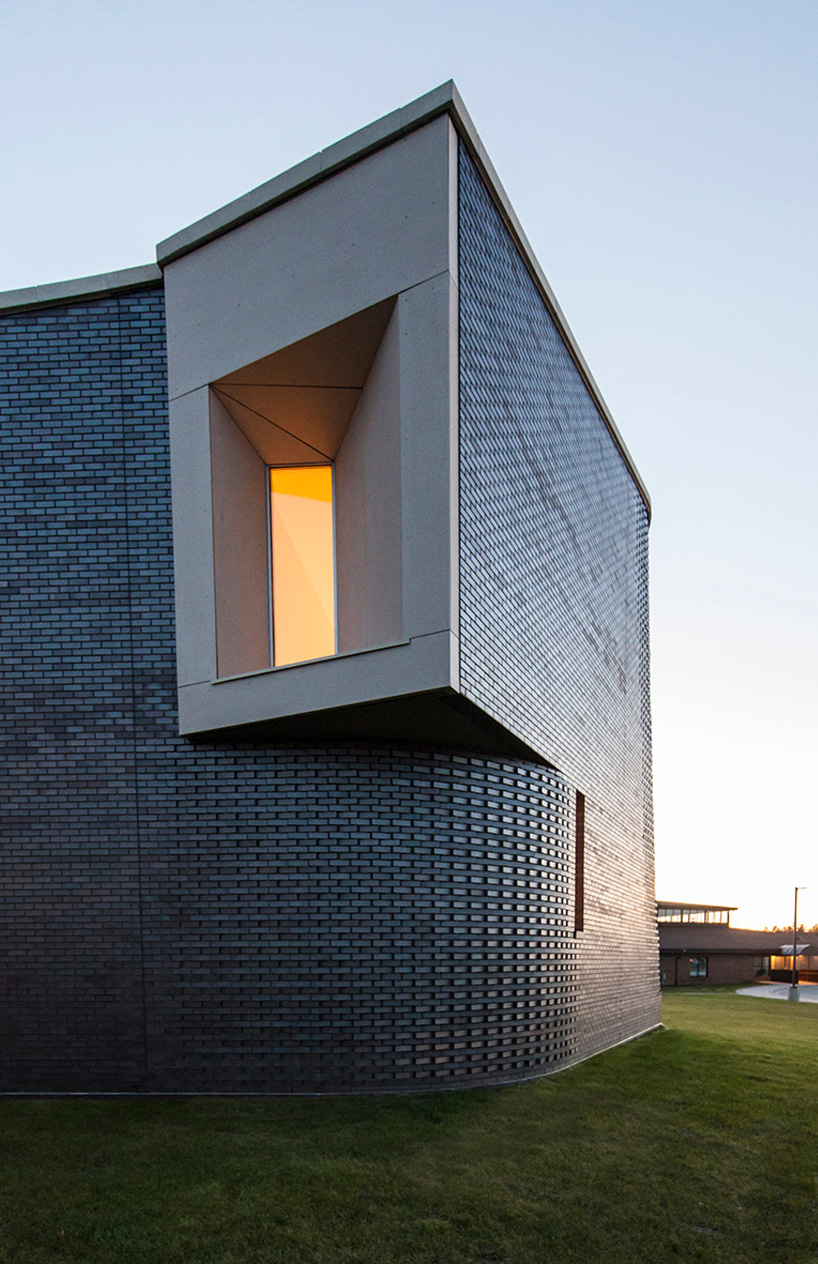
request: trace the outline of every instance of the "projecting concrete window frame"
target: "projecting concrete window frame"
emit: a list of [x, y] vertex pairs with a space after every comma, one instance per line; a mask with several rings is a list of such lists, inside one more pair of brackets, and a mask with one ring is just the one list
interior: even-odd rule
[[[459, 689], [458, 617], [457, 294], [457, 136], [450, 118], [443, 114], [245, 222], [239, 222], [165, 261], [167, 315], [180, 733], [201, 734]], [[271, 666], [268, 573], [266, 496], [258, 491], [269, 465], [309, 460], [328, 460], [336, 474], [337, 654], [279, 667]]]

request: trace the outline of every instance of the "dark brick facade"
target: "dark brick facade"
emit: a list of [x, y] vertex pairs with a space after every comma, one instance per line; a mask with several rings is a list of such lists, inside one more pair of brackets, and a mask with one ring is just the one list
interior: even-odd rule
[[127, 1089], [144, 1080], [145, 1044], [139, 865], [142, 841], [163, 791], [140, 780], [141, 765], [161, 725], [167, 733], [175, 680], [170, 648], [171, 590], [163, 296], [155, 290], [93, 303], [6, 316], [0, 322], [3, 512], [1, 571], [3, 579], [2, 692], [3, 696], [2, 971], [2, 1089]]
[[[543, 758], [543, 764], [457, 751], [358, 743], [324, 746], [181, 739], [177, 724], [163, 293], [160, 287], [0, 317], [3, 513], [3, 820], [0, 1092], [263, 1092], [369, 1091], [503, 1083], [543, 1073], [654, 1025], [658, 1018], [650, 811], [646, 511], [627, 470], [469, 158], [461, 161], [461, 552], [463, 693]], [[585, 794], [585, 931], [574, 934], [575, 790]]]
[[460, 174], [461, 666], [463, 693], [558, 767], [586, 797], [585, 930], [577, 937], [579, 997], [577, 1053], [587, 1054], [659, 1022], [651, 786], [647, 537], [649, 520], [643, 500], [489, 194], [461, 142]]
[[660, 954], [660, 966], [662, 986], [687, 985], [708, 985], [753, 984], [761, 978], [769, 978], [769, 956], [751, 955], [719, 956], [703, 952], [696, 955], [696, 959], [706, 961], [707, 975], [690, 975], [693, 968], [690, 954]]
[[327, 1091], [476, 1084], [524, 1078], [559, 1064], [575, 1049], [576, 971], [569, 921], [570, 793], [563, 779], [547, 768], [455, 753], [347, 746], [321, 749], [192, 743], [176, 736], [170, 514], [161, 290], [3, 318], [4, 640], [4, 747], [2, 1091]]

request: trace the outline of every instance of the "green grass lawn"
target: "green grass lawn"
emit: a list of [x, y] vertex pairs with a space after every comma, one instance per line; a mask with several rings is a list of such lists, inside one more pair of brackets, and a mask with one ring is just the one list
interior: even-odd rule
[[666, 1261], [814, 1264], [818, 1259], [818, 1007], [740, 997], [724, 991], [683, 989], [665, 995], [666, 1029], [538, 1083], [517, 1088], [405, 1098], [121, 1100], [0, 1100], [0, 1263], [122, 1261], [128, 1264], [341, 1264], [353, 1261], [381, 1264], [568, 1264], [656, 1264]]

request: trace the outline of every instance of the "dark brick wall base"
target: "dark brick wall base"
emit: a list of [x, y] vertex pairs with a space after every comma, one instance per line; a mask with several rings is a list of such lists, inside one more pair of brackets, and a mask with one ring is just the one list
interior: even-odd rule
[[759, 977], [756, 973], [756, 957], [751, 955], [719, 956], [702, 952], [698, 955], [707, 957], [708, 965], [708, 975], [704, 978], [690, 976], [690, 954], [661, 954], [660, 967], [663, 987], [682, 985], [751, 984], [757, 982]]

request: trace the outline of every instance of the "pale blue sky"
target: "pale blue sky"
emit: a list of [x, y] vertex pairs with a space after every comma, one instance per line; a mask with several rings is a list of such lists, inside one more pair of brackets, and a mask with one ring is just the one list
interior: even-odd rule
[[818, 6], [814, 0], [546, 0], [511, 4], [426, 0], [402, 8], [367, 2], [264, 3], [252, 0], [6, 0], [0, 19], [3, 172], [1, 290], [149, 263], [158, 240], [447, 78], [454, 78], [653, 497], [654, 709], [658, 891], [664, 897], [738, 904], [740, 925], [787, 922], [794, 882], [809, 884], [800, 901], [804, 919], [818, 922], [818, 851], [815, 840], [817, 592], [816, 437]]

